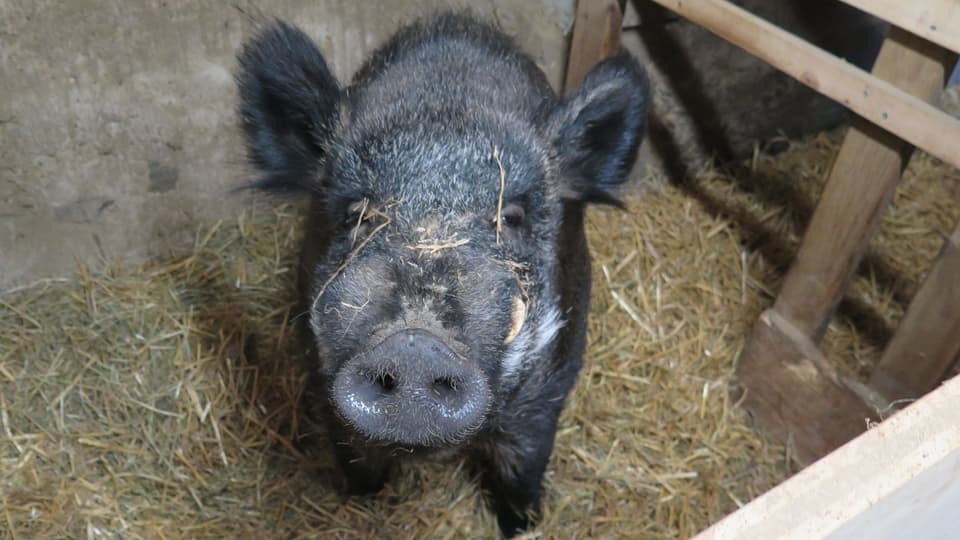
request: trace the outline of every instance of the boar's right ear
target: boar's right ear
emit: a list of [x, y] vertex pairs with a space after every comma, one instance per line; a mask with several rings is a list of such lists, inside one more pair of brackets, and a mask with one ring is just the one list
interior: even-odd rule
[[563, 177], [562, 196], [566, 199], [622, 206], [616, 197], [616, 188], [624, 182], [634, 163], [646, 125], [649, 85], [644, 69], [629, 53], [621, 50], [618, 54], [601, 62], [588, 73], [579, 89], [565, 98], [550, 117], [549, 129], [557, 152]]
[[240, 114], [246, 141], [248, 159], [260, 175], [249, 187], [271, 190], [290, 191], [310, 190], [313, 186], [337, 112], [340, 90], [321, 53], [313, 41], [300, 30], [281, 21], [276, 21], [246, 43], [238, 57], [240, 68], [237, 78], [240, 100]]

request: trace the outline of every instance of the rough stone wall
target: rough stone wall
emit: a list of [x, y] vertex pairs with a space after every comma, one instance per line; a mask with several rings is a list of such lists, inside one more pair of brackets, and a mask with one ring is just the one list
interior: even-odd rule
[[[229, 192], [246, 178], [235, 113], [234, 57], [257, 17], [282, 17], [296, 23], [316, 39], [339, 79], [347, 80], [365, 56], [403, 22], [441, 7], [466, 7], [500, 25], [537, 59], [556, 88], [562, 79], [576, 0], [237, 0], [0, 0], [0, 287], [73, 271], [75, 259], [97, 266], [116, 259], [140, 259], [190, 244], [200, 224], [231, 215], [249, 199]], [[796, 137], [837, 125], [845, 119], [844, 109], [699, 27], [657, 11], [650, 2], [630, 0], [623, 43], [649, 65], [655, 95], [651, 133], [642, 150], [637, 177], [653, 165], [674, 182], [711, 158], [732, 159], [751, 155], [755, 144], [782, 135]], [[735, 0], [747, 9], [868, 69], [883, 36], [883, 26], [834, 0]], [[947, 109], [960, 110], [957, 90], [945, 95]]]
[[234, 54], [252, 30], [251, 15], [281, 16], [295, 22], [317, 40], [341, 81], [348, 78], [365, 56], [404, 21], [440, 6], [469, 7], [476, 13], [495, 20], [534, 54], [555, 84], [561, 80], [568, 32], [573, 20], [574, 0], [456, 0], [282, 0], [269, 2], [173, 0], [0, 0], [0, 286], [73, 271], [76, 258], [97, 267], [105, 261], [142, 258], [191, 242], [198, 224], [232, 214], [246, 200], [229, 192], [245, 175], [234, 110]]

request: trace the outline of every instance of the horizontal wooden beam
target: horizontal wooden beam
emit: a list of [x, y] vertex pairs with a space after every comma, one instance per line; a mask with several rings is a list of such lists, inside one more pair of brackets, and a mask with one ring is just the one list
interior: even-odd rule
[[731, 540], [750, 539], [815, 540], [829, 538], [833, 540], [891, 540], [907, 538], [956, 538], [956, 509], [960, 503], [960, 432], [957, 426], [957, 412], [960, 408], [960, 378], [955, 378], [905, 409], [736, 511], [697, 536], [693, 540]]
[[849, 5], [875, 16], [947, 49], [960, 53], [960, 3], [955, 0], [924, 0], [920, 1], [898, 0], [839, 0]]
[[[705, 28], [852, 110], [856, 114], [950, 164], [960, 169], [960, 122], [933, 106], [888, 83], [873, 76], [837, 57], [826, 52], [725, 0], [652, 0], [658, 4]], [[912, 6], [918, 3], [904, 0], [903, 6]]]

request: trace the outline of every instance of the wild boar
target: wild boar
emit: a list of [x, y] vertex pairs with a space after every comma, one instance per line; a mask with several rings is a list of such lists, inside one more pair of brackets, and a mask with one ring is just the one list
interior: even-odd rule
[[618, 204], [617, 191], [633, 166], [645, 126], [649, 87], [643, 67], [624, 50], [595, 66], [575, 93], [559, 98], [536, 63], [499, 30], [465, 15], [443, 12], [403, 27], [367, 60], [346, 88], [337, 83], [316, 44], [299, 29], [280, 20], [264, 25], [239, 53], [239, 110], [249, 158], [258, 175], [252, 186], [261, 190], [303, 193], [311, 197], [298, 276], [309, 370], [320, 403], [311, 404], [326, 421], [348, 493], [378, 492], [397, 457], [462, 454], [476, 467], [504, 535], [511, 536], [527, 528], [539, 510], [543, 476], [553, 449], [558, 417], [582, 367], [590, 290], [590, 260], [584, 232], [584, 209], [589, 203]]

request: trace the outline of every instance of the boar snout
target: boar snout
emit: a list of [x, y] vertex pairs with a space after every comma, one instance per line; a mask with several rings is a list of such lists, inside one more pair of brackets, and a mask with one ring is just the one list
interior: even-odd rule
[[333, 381], [333, 399], [340, 415], [361, 434], [372, 440], [387, 443], [432, 447], [457, 444], [475, 431], [483, 421], [490, 398], [489, 386], [481, 370], [453, 351], [439, 338], [424, 330], [404, 330], [389, 336], [377, 345], [345, 363]]

